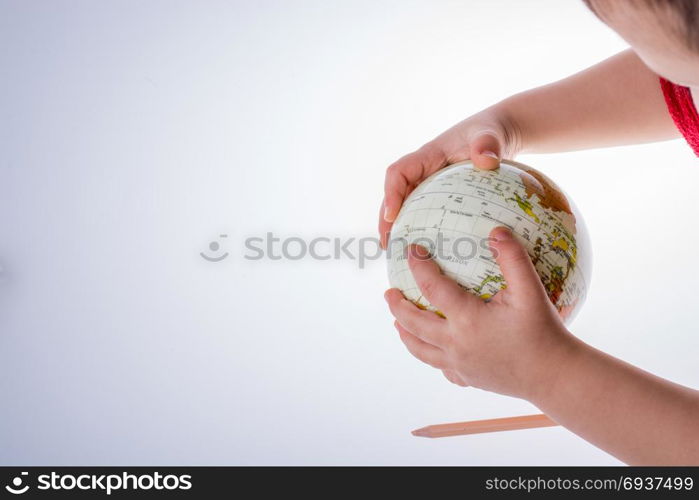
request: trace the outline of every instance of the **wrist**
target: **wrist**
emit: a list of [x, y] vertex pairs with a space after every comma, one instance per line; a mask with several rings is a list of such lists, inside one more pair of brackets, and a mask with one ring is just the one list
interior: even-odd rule
[[578, 339], [571, 333], [564, 329], [561, 333], [556, 333], [551, 344], [535, 362], [536, 369], [531, 370], [535, 378], [527, 384], [527, 389], [524, 398], [538, 407], [544, 407], [562, 390], [570, 374], [586, 351], [589, 346]]
[[522, 135], [520, 126], [505, 100], [481, 111], [469, 117], [452, 127], [421, 147], [420, 149], [431, 154], [439, 153], [447, 163], [453, 163], [468, 158], [473, 139], [485, 133], [494, 136], [500, 145], [500, 158], [513, 159], [522, 149]]
[[526, 125], [517, 112], [519, 95], [517, 94], [500, 101], [486, 110], [490, 112], [503, 130], [505, 148], [504, 157], [510, 159], [523, 152], [527, 151], [529, 146], [526, 142]]

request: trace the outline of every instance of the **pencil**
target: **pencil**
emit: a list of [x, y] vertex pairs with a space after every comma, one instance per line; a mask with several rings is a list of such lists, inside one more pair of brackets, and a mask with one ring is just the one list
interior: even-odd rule
[[525, 429], [554, 426], [559, 425], [544, 414], [529, 415], [462, 422], [432, 425], [411, 431], [414, 436], [433, 438], [483, 433]]

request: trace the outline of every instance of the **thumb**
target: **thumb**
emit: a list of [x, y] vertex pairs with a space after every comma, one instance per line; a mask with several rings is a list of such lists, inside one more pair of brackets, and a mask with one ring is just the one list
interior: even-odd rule
[[497, 227], [490, 232], [491, 245], [496, 261], [502, 272], [507, 285], [508, 293], [521, 299], [535, 297], [548, 299], [540, 278], [526, 250], [515, 238], [511, 231], [505, 227]]
[[496, 136], [489, 132], [482, 132], [470, 141], [470, 157], [475, 167], [484, 170], [493, 170], [499, 167], [501, 155], [501, 146], [500, 141]]
[[408, 264], [414, 279], [422, 295], [444, 315], [448, 316], [454, 311], [463, 311], [467, 308], [476, 307], [482, 303], [476, 296], [465, 291], [452, 279], [443, 274], [438, 264], [430, 258], [428, 250], [418, 245], [413, 245], [408, 246]]

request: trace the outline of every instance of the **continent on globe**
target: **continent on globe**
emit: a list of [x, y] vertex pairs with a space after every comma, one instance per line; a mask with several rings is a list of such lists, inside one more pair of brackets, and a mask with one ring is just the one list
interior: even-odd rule
[[543, 174], [530, 167], [513, 161], [502, 160], [500, 168], [491, 171], [475, 169], [470, 161], [454, 164], [437, 172], [422, 182], [406, 199], [393, 225], [388, 247], [388, 281], [418, 306], [441, 314], [421, 294], [408, 267], [405, 250], [409, 244], [415, 243], [426, 247], [445, 274], [454, 279], [465, 289], [488, 301], [507, 285], [488, 245], [489, 232], [496, 226], [507, 226], [529, 254], [550, 299], [566, 322], [570, 322], [582, 306], [589, 286], [591, 271], [590, 244], [584, 222], [574, 205], [557, 185]]

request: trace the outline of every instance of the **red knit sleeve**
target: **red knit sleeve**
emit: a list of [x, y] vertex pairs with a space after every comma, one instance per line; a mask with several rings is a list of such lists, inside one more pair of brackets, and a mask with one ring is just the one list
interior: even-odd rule
[[660, 77], [660, 83], [669, 112], [677, 127], [693, 150], [698, 157], [699, 155], [699, 115], [695, 106], [691, 92], [689, 88], [675, 84]]

